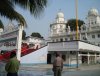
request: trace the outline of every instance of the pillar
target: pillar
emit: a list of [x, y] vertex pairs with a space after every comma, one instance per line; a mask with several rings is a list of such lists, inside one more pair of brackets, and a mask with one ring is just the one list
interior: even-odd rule
[[78, 63], [79, 59], [78, 56], [79, 52], [77, 50], [76, 53], [76, 61], [77, 65], [76, 68], [78, 68], [79, 62]]
[[20, 62], [21, 54], [21, 48], [22, 40], [22, 36], [23, 26], [19, 25], [19, 28], [17, 40], [18, 41], [17, 44], [17, 58]]
[[95, 52], [95, 60], [94, 60], [96, 64], [97, 60], [97, 56]]
[[68, 63], [70, 67], [71, 65], [70, 54], [70, 50], [68, 53]]
[[88, 64], [90, 64], [90, 56], [89, 51], [87, 56], [88, 58]]

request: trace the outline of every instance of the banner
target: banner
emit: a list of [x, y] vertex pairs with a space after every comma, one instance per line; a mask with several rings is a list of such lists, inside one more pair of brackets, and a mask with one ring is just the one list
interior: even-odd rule
[[[17, 49], [17, 45], [18, 35], [18, 30], [19, 32], [18, 28], [13, 28], [11, 29], [4, 29], [4, 32], [1, 33], [0, 38], [0, 50], [3, 51], [10, 51], [14, 49]], [[6, 31], [5, 32], [5, 30], [6, 30]]]

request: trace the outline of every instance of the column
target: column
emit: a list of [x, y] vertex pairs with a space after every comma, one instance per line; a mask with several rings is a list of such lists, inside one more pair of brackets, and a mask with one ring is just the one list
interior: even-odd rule
[[79, 60], [78, 56], [79, 52], [77, 50], [76, 53], [76, 61], [77, 65], [76, 67], [77, 69], [79, 64], [78, 60]]
[[97, 56], [95, 52], [95, 61], [94, 59], [95, 63], [96, 65], [97, 60]]
[[70, 66], [71, 65], [70, 62], [70, 50], [68, 53], [68, 65]]
[[79, 34], [80, 36], [80, 41], [82, 39], [81, 34], [81, 30]]
[[87, 56], [88, 58], [88, 64], [90, 64], [90, 58], [89, 60], [90, 56], [89, 51]]
[[22, 36], [23, 26], [19, 25], [19, 28], [17, 40], [18, 41], [17, 44], [17, 58], [20, 62], [21, 52], [21, 48], [22, 40]]

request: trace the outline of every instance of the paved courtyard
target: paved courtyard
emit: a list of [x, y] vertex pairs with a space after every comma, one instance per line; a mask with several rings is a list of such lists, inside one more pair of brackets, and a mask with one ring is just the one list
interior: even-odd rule
[[[88, 65], [90, 66], [87, 65], [81, 66], [77, 69], [75, 68], [71, 68], [64, 66], [63, 73], [62, 71], [62, 76], [100, 76], [100, 64], [98, 65]], [[19, 72], [19, 76], [53, 76], [52, 67], [52, 65], [37, 65], [31, 66], [25, 65], [27, 66], [21, 66]], [[0, 72], [0, 76], [6, 76], [6, 74], [3, 70], [3, 72]]]
[[[86, 71], [64, 71], [62, 72], [62, 76], [100, 76], [100, 70], [90, 70]], [[21, 72], [21, 70], [19, 76], [53, 76], [53, 72], [51, 70], [47, 70], [45, 71], [28, 71], [24, 72], [26, 71]]]

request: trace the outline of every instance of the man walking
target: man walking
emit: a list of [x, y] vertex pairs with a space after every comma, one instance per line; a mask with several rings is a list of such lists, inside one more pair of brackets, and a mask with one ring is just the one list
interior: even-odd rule
[[53, 68], [54, 76], [61, 76], [61, 74], [63, 67], [63, 59], [62, 59], [60, 54], [58, 53], [56, 53], [56, 58], [54, 60], [53, 64]]

